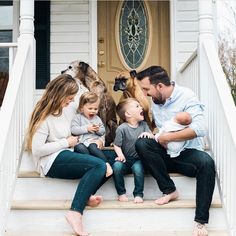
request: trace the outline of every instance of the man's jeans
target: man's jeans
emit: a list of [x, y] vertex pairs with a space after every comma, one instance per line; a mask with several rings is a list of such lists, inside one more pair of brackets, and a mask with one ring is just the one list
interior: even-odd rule
[[128, 159], [127, 157], [126, 162], [124, 162], [116, 161], [113, 166], [113, 177], [115, 185], [118, 195], [122, 195], [126, 193], [124, 178], [124, 175], [132, 173], [134, 174], [134, 185], [135, 185], [133, 193], [134, 197], [138, 196], [143, 197], [144, 181], [144, 169], [140, 160], [136, 158], [130, 157]]
[[136, 150], [144, 165], [144, 166], [148, 171], [156, 180], [160, 189], [164, 194], [168, 194], [176, 190], [175, 184], [169, 176], [168, 172], [176, 172], [184, 175], [190, 177], [196, 177], [197, 182], [196, 195], [196, 202], [195, 221], [201, 223], [208, 223], [209, 217], [209, 209], [211, 204], [215, 183], [215, 167], [213, 159], [205, 152], [194, 149], [187, 149], [181, 152], [179, 156], [175, 158], [170, 158], [165, 149], [158, 143], [153, 139], [142, 138], [137, 140], [136, 145]]

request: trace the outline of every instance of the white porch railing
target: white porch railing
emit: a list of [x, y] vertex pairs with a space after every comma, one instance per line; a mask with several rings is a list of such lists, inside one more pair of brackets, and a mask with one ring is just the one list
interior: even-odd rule
[[9, 73], [11, 72], [13, 63], [15, 56], [17, 45], [17, 43], [0, 43], [0, 48], [8, 48], [9, 52]]
[[177, 78], [176, 79], [179, 85], [182, 85], [191, 89], [199, 96], [199, 83], [198, 64], [197, 55], [197, 51], [196, 49], [183, 66], [182, 66], [177, 74]]
[[18, 163], [22, 150], [22, 145], [24, 138], [25, 130], [28, 119], [29, 110], [32, 106], [32, 99], [30, 95], [33, 91], [32, 82], [32, 71], [34, 68], [34, 60], [30, 54], [31, 50], [30, 43], [24, 42], [18, 44], [19, 45], [16, 56], [9, 79], [8, 85], [0, 112], [0, 235], [3, 235], [7, 220], [8, 213], [10, 209], [11, 202], [16, 178]]
[[[197, 52], [195, 52], [181, 69], [178, 74], [177, 79], [178, 84], [181, 84], [190, 88], [198, 95], [200, 100], [205, 104], [206, 125], [208, 129], [211, 152], [215, 161], [217, 174], [223, 205], [226, 215], [229, 229], [231, 236], [236, 236], [236, 201], [236, 184], [235, 186], [236, 173], [235, 169], [236, 165], [236, 110], [230, 91], [229, 87], [218, 58], [216, 50], [212, 41], [204, 41], [202, 45], [201, 57], [198, 57]], [[203, 78], [199, 78], [199, 69], [198, 65], [200, 65], [204, 75]]]

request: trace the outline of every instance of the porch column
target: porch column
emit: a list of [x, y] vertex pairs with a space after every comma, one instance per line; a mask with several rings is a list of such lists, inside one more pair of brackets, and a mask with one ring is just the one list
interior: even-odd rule
[[[205, 52], [203, 48], [203, 42], [210, 42], [211, 45], [215, 45], [214, 34], [214, 30], [213, 9], [213, 4], [214, 4], [212, 0], [198, 0], [199, 6], [198, 4], [199, 10], [199, 28], [198, 49], [198, 57], [199, 79], [199, 92], [200, 99], [203, 103], [207, 104], [208, 97], [207, 96], [209, 87], [207, 86], [201, 86], [201, 84], [205, 84], [206, 85], [207, 75], [208, 68], [206, 68], [205, 61]], [[206, 118], [207, 121], [207, 112], [205, 112]]]
[[33, 37], [34, 35], [34, 22], [33, 24], [34, 18], [34, 0], [20, 0], [20, 36], [29, 36]]
[[30, 114], [34, 105], [35, 79], [36, 70], [35, 61], [36, 49], [34, 35], [34, 0], [20, 0], [20, 23], [19, 32], [20, 34], [18, 40], [18, 49], [20, 49], [22, 45], [29, 44], [30, 48], [27, 57], [26, 65], [27, 71], [23, 71], [26, 75], [23, 77], [28, 80], [26, 82], [24, 85], [26, 88], [27, 86], [26, 91], [29, 91], [24, 100], [25, 100], [25, 107], [26, 111], [25, 112], [26, 114]]

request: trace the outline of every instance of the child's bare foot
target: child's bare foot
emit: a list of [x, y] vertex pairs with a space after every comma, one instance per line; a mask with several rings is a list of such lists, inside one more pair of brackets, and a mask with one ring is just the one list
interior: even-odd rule
[[89, 234], [83, 230], [82, 219], [82, 215], [78, 212], [73, 211], [69, 211], [66, 215], [65, 217], [67, 221], [70, 225], [76, 234], [76, 235], [83, 236], [88, 236]]
[[208, 236], [208, 232], [206, 228], [205, 224], [197, 223], [195, 227], [193, 232], [193, 236]]
[[171, 201], [176, 200], [179, 196], [178, 192], [177, 191], [176, 189], [175, 191], [169, 194], [165, 194], [160, 198], [156, 200], [155, 199], [155, 203], [159, 205], [163, 205], [169, 203]]
[[106, 177], [108, 177], [113, 174], [113, 171], [111, 165], [108, 163], [106, 163], [106, 168], [107, 166], [106, 173]]
[[118, 201], [124, 202], [128, 202], [128, 197], [125, 195], [127, 194], [123, 194], [118, 196]]
[[134, 199], [134, 203], [143, 203], [143, 198], [139, 196], [136, 196]]
[[90, 197], [87, 203], [88, 206], [95, 207], [99, 205], [103, 200], [102, 196], [99, 196], [94, 195], [90, 196]]

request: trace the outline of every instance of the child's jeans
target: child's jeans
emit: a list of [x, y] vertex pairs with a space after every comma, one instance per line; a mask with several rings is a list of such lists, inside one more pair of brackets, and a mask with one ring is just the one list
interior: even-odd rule
[[115, 185], [118, 195], [121, 195], [126, 194], [125, 184], [124, 179], [124, 175], [132, 173], [134, 174], [134, 185], [135, 185], [133, 193], [134, 197], [138, 196], [143, 197], [144, 183], [144, 169], [142, 164], [139, 158], [128, 157], [125, 162], [116, 161], [113, 166], [113, 176]]

